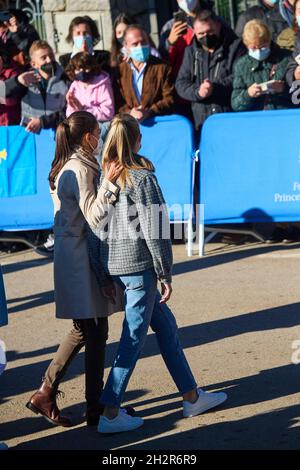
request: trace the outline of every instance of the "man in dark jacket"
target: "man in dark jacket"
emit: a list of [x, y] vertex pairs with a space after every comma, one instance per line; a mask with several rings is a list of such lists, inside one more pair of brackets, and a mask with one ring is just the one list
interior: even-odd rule
[[226, 112], [231, 110], [230, 106], [233, 76], [233, 65], [236, 59], [237, 59], [246, 52], [245, 47], [232, 30], [211, 12], [206, 11], [198, 14], [194, 21], [194, 27], [195, 37], [191, 46], [186, 48], [183, 63], [180, 69], [176, 82], [176, 90], [181, 97], [191, 102], [195, 125], [196, 129], [199, 129], [207, 117], [215, 113]]
[[235, 31], [238, 36], [242, 37], [245, 24], [249, 21], [255, 19], [261, 19], [266, 23], [270, 30], [272, 35], [272, 39], [276, 40], [277, 37], [288, 25], [286, 21], [283, 17], [280, 11], [279, 7], [278, 0], [259, 0], [259, 4], [249, 8], [245, 12], [241, 13], [237, 21]]

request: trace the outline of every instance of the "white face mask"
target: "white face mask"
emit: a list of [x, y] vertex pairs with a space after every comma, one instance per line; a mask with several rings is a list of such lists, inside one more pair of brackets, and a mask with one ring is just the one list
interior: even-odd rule
[[94, 135], [93, 137], [97, 140], [97, 143], [96, 147], [91, 147], [93, 155], [97, 159], [98, 163], [100, 158], [101, 161], [101, 156], [103, 148], [103, 144], [104, 146], [102, 139], [99, 137], [98, 141], [97, 139]]
[[178, 4], [180, 9], [183, 10], [186, 14], [190, 14], [197, 6], [198, 4], [198, 0], [178, 0]]

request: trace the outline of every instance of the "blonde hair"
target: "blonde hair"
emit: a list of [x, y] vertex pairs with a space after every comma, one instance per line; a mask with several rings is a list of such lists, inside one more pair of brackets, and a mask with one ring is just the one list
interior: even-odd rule
[[29, 50], [29, 55], [31, 59], [33, 55], [37, 50], [44, 49], [48, 49], [53, 52], [52, 47], [44, 40], [37, 40], [33, 42]]
[[134, 152], [133, 150], [140, 136], [140, 131], [138, 122], [135, 118], [128, 114], [117, 114], [111, 123], [109, 133], [108, 133], [103, 151], [103, 157], [102, 161], [104, 170], [110, 162], [118, 160], [119, 164], [123, 167], [123, 171], [119, 177], [118, 182], [121, 188], [124, 188], [126, 184], [132, 186], [129, 170], [138, 169], [146, 169], [150, 171], [154, 171], [154, 166], [147, 158], [138, 156]]
[[271, 41], [271, 33], [267, 25], [263, 21], [258, 19], [254, 19], [246, 23], [243, 33], [243, 41], [246, 46], [247, 46], [252, 42], [255, 40], [259, 39], [262, 43], [266, 41], [266, 43]]

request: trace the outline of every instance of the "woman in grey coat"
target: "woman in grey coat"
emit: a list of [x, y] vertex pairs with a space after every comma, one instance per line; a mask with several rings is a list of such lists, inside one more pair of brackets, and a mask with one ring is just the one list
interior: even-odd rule
[[[58, 126], [56, 138], [56, 151], [49, 178], [55, 216], [54, 229], [55, 240], [54, 259], [54, 273], [56, 317], [73, 320], [73, 328], [60, 346], [53, 360], [47, 370], [41, 387], [29, 400], [27, 407], [34, 412], [43, 416], [54, 425], [68, 426], [72, 424], [68, 418], [61, 416], [56, 401], [58, 386], [70, 363], [80, 349], [85, 345], [86, 396], [87, 404], [86, 416], [88, 424], [96, 424], [102, 409], [98, 402], [103, 385], [104, 358], [108, 329], [107, 315], [122, 309], [121, 302], [117, 302], [111, 293], [112, 289], [109, 281], [102, 289], [100, 283], [90, 264], [87, 239], [87, 227], [101, 225], [105, 212], [110, 210], [117, 197], [119, 190], [115, 183], [120, 173], [120, 166], [115, 162], [107, 168], [100, 187], [96, 189], [99, 176], [99, 166], [96, 158], [99, 148], [100, 129], [96, 119], [89, 113], [81, 111], [72, 114]], [[107, 280], [101, 279], [102, 285]]]

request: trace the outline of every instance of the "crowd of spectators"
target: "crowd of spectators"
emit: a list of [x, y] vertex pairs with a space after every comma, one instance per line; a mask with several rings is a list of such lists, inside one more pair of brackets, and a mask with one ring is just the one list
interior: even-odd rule
[[[22, 124], [31, 132], [39, 132], [41, 128], [55, 128], [61, 119], [72, 112], [81, 109], [91, 112], [101, 122], [110, 121], [115, 114], [121, 111], [128, 112], [141, 121], [153, 116], [176, 113], [184, 115], [192, 119], [199, 134], [204, 121], [211, 114], [230, 111], [261, 110], [295, 107], [289, 92], [295, 80], [300, 79], [300, 0], [262, 0], [239, 16], [235, 32], [223, 18], [216, 15], [213, 10], [213, 2], [206, 0], [178, 0], [179, 9], [162, 28], [158, 48], [149, 35], [128, 13], [121, 13], [114, 21], [111, 51], [99, 50], [95, 47], [101, 38], [96, 23], [88, 16], [76, 17], [71, 22], [66, 40], [72, 48], [72, 52], [62, 55], [56, 61], [54, 52], [48, 43], [40, 38], [23, 11], [14, 10], [0, 11], [0, 125]], [[290, 32], [294, 40], [281, 47]]]
[[178, 10], [162, 28], [158, 48], [148, 34], [126, 11], [114, 20], [111, 51], [99, 50], [95, 47], [101, 37], [96, 24], [88, 15], [72, 19], [66, 39], [73, 51], [56, 59], [54, 52], [48, 43], [40, 38], [24, 12], [16, 10], [0, 11], [0, 126], [21, 124], [30, 132], [38, 133], [41, 129], [55, 128], [62, 119], [77, 110], [89, 111], [102, 123], [108, 123], [118, 111], [129, 113], [141, 122], [157, 115], [181, 114], [193, 120], [196, 133], [200, 136], [204, 121], [212, 114], [234, 111], [271, 110], [299, 106], [292, 101], [290, 90], [300, 78], [300, 0], [262, 0], [239, 16], [235, 32], [222, 17], [216, 15], [213, 9], [214, 2], [207, 0], [178, 0]]

